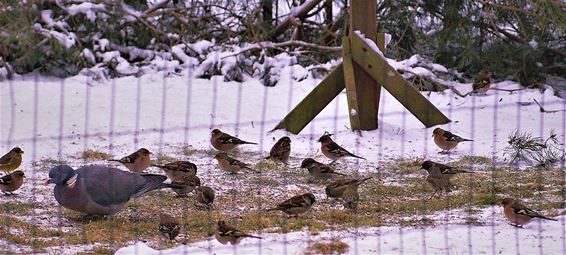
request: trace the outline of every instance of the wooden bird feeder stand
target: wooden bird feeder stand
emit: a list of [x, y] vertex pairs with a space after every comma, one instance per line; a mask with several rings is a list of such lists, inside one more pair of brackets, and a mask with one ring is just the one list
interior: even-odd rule
[[[348, 112], [352, 130], [373, 130], [378, 128], [378, 113], [381, 87], [383, 87], [393, 96], [410, 112], [427, 127], [448, 123], [450, 120], [431, 103], [416, 89], [401, 76], [387, 61], [380, 51], [384, 51], [384, 38], [383, 34], [376, 35], [376, 1], [352, 0], [350, 4], [350, 27], [349, 36], [343, 38], [343, 61], [298, 104], [274, 129], [284, 129], [296, 135], [337, 96], [345, 88], [349, 110]], [[368, 42], [354, 31], [359, 31], [372, 40], [374, 43]], [[379, 49], [375, 49], [375, 43]]]

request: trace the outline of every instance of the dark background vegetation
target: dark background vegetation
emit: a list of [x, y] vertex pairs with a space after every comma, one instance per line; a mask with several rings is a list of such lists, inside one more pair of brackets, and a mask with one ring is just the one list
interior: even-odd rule
[[[80, 54], [86, 47], [96, 54], [96, 38], [106, 38], [111, 42], [110, 49], [119, 51], [126, 60], [137, 65], [148, 64], [149, 58], [132, 57], [130, 49], [135, 48], [164, 53], [171, 51], [171, 46], [203, 40], [214, 40], [217, 45], [242, 45], [260, 42], [307, 42], [311, 44], [292, 43], [280, 47], [274, 45], [244, 52], [245, 57], [255, 56], [255, 61], [262, 63], [264, 56], [288, 51], [297, 56], [298, 63], [306, 66], [318, 64], [340, 57], [339, 47], [348, 30], [347, 0], [266, 0], [244, 1], [210, 0], [170, 0], [156, 6], [148, 5], [147, 0], [93, 0], [89, 2], [105, 5], [103, 10], [97, 10], [94, 23], [83, 14], [71, 15], [65, 8], [82, 1], [28, 0], [5, 0], [0, 2], [0, 67], [5, 68], [5, 78], [12, 78], [14, 73], [23, 74], [38, 71], [44, 74], [62, 77], [74, 75], [83, 69], [96, 66], [108, 69], [107, 75], [113, 77], [113, 61], [104, 62], [98, 55], [94, 64], [88, 61]], [[536, 87], [554, 77], [566, 77], [566, 2], [559, 0], [476, 1], [456, 0], [452, 1], [430, 0], [419, 1], [407, 0], [377, 0], [378, 31], [392, 34], [392, 40], [385, 55], [395, 59], [404, 59], [416, 54], [471, 77], [483, 68], [491, 70], [499, 80], [510, 79], [520, 82], [523, 86]], [[73, 33], [78, 38], [74, 46], [67, 48], [37, 27], [54, 30], [64, 34]], [[54, 20], [67, 23], [62, 27], [47, 27], [41, 16], [42, 10], [52, 10]], [[307, 12], [282, 13], [278, 10], [308, 4]], [[187, 48], [186, 53], [201, 60], [204, 57]], [[131, 15], [132, 9], [141, 15]], [[447, 79], [457, 79], [457, 75]]]

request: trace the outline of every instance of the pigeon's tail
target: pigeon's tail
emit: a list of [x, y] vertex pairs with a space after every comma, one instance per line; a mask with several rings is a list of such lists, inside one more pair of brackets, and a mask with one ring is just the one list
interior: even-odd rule
[[161, 185], [157, 188], [165, 188], [178, 189], [182, 189], [187, 187], [188, 185], [181, 184], [177, 183], [161, 183]]
[[146, 182], [133, 194], [132, 195], [133, 198], [141, 196], [146, 193], [153, 190], [158, 189], [165, 188], [169, 186], [165, 186], [163, 182], [167, 179], [167, 177], [162, 175], [150, 174], [141, 174], [141, 176], [145, 178]]

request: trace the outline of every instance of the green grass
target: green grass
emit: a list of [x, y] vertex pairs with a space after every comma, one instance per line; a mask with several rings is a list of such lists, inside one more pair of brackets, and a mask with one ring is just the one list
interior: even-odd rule
[[111, 155], [107, 153], [101, 151], [89, 149], [83, 152], [82, 153], [81, 158], [85, 160], [107, 160], [111, 159]]
[[[528, 205], [550, 215], [558, 213], [557, 208], [563, 208], [564, 204], [560, 199], [566, 192], [562, 182], [564, 174], [561, 169], [543, 170], [533, 169], [518, 170], [510, 166], [493, 167], [489, 159], [481, 157], [465, 157], [457, 161], [446, 163], [460, 167], [468, 167], [476, 165], [488, 165], [483, 170], [470, 174], [459, 174], [452, 179], [453, 192], [429, 199], [433, 192], [419, 169], [423, 159], [398, 159], [381, 163], [379, 171], [360, 174], [375, 177], [360, 186], [360, 203], [356, 213], [343, 209], [340, 201], [327, 199], [323, 192], [325, 183], [307, 184], [308, 173], [294, 165], [289, 166], [262, 161], [254, 165], [260, 174], [243, 173], [233, 176], [224, 174], [214, 177], [213, 188], [223, 187], [222, 192], [217, 193], [214, 211], [199, 211], [193, 204], [191, 197], [178, 198], [169, 190], [154, 191], [141, 198], [130, 201], [126, 208], [109, 221], [102, 217], [87, 217], [66, 209], [47, 210], [48, 214], [40, 217], [53, 217], [55, 222], [66, 227], [69, 231], [48, 230], [39, 222], [15, 220], [12, 215], [33, 215], [32, 209], [43, 205], [12, 202], [4, 203], [0, 210], [0, 220], [11, 226], [18, 222], [20, 232], [0, 231], [0, 238], [15, 244], [29, 246], [39, 250], [49, 246], [90, 244], [96, 247], [84, 254], [111, 253], [116, 248], [136, 240], [143, 240], [154, 245], [159, 244], [161, 248], [174, 246], [180, 242], [189, 243], [202, 240], [214, 233], [216, 220], [224, 219], [244, 232], [259, 234], [263, 232], [278, 233], [307, 230], [314, 235], [326, 230], [346, 230], [365, 227], [386, 226], [426, 227], [435, 225], [435, 213], [458, 208], [467, 212], [461, 222], [472, 225], [483, 225], [482, 219], [474, 217], [479, 209], [499, 204], [502, 198], [509, 196], [518, 198]], [[265, 213], [264, 209], [271, 207], [295, 194], [299, 194], [308, 191], [315, 192], [318, 201], [310, 212], [297, 218], [290, 217], [279, 211]], [[159, 215], [162, 211], [175, 216], [183, 223], [181, 234], [175, 242], [161, 242], [158, 236]], [[46, 168], [62, 162], [49, 159], [44, 159], [36, 163], [39, 168]], [[257, 162], [253, 155], [239, 154], [238, 158], [245, 162]], [[340, 165], [340, 171], [346, 173], [354, 171], [347, 165]], [[210, 151], [194, 151], [192, 155], [207, 156]], [[157, 157], [158, 161], [172, 161], [172, 157]], [[203, 169], [198, 175], [211, 178], [205, 175], [210, 169]], [[317, 248], [310, 253], [317, 254], [326, 248]], [[287, 185], [294, 185], [295, 190], [289, 191]], [[384, 182], [385, 179], [394, 179], [394, 183]], [[87, 160], [96, 160], [98, 157], [88, 157]]]

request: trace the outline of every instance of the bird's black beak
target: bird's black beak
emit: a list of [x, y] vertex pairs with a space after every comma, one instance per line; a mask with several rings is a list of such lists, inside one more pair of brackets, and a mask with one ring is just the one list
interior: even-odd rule
[[48, 179], [44, 181], [43, 185], [46, 186], [48, 186], [51, 182], [52, 184], [51, 179]]

